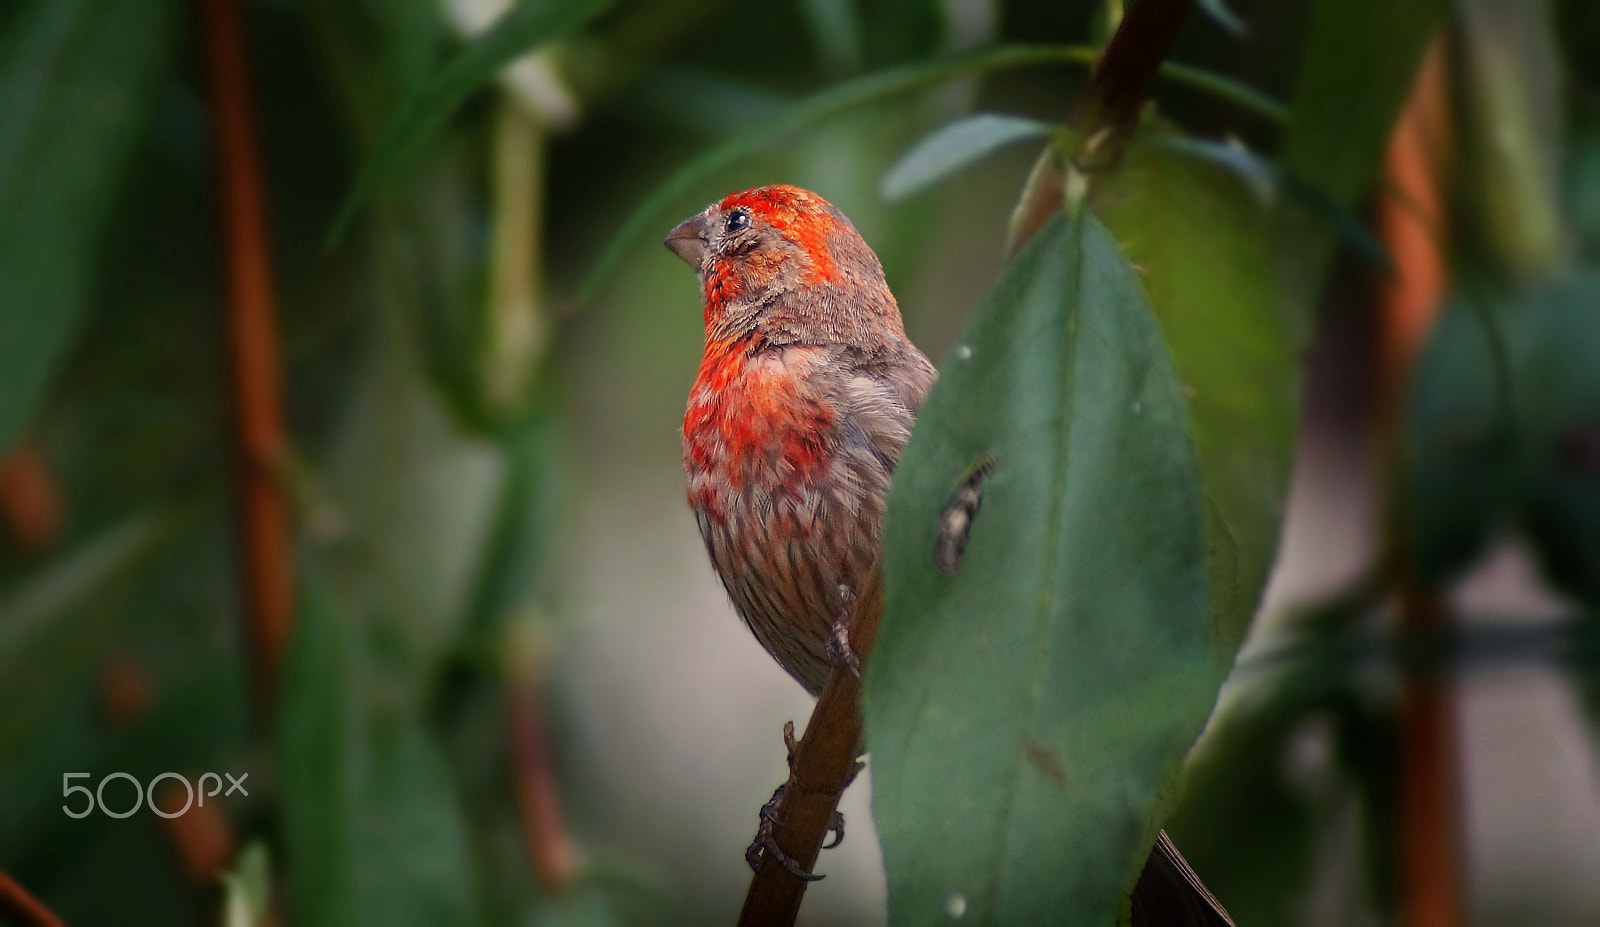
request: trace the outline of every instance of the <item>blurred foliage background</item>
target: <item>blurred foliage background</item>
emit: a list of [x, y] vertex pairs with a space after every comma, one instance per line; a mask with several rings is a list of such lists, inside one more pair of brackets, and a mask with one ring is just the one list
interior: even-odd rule
[[[677, 427], [702, 344], [698, 296], [688, 272], [655, 241], [676, 220], [731, 190], [778, 181], [818, 190], [846, 212], [881, 257], [914, 341], [939, 359], [1002, 265], [1007, 222], [1038, 146], [1004, 151], [934, 190], [890, 203], [879, 192], [886, 171], [919, 136], [974, 109], [1065, 119], [1088, 73], [1077, 63], [967, 75], [830, 113], [674, 189], [585, 300], [579, 290], [628, 217], [682, 164], [838, 81], [999, 43], [1100, 44], [1117, 3], [1021, 0], [527, 1], [510, 13], [494, 0], [249, 0], [244, 6], [291, 450], [274, 464], [295, 525], [295, 629], [272, 704], [253, 701], [234, 545], [230, 396], [213, 139], [196, 11], [173, 0], [14, 0], [0, 5], [0, 474], [8, 529], [0, 534], [0, 866], [74, 924], [258, 922], [259, 899], [271, 894], [280, 923], [728, 923], [748, 877], [739, 853], [782, 766], [778, 727], [808, 703], [739, 626], [710, 573], [683, 503]], [[1365, 131], [1367, 93], [1400, 98], [1412, 69], [1383, 59], [1382, 36], [1436, 21], [1453, 35], [1450, 228], [1439, 230], [1457, 285], [1403, 407], [1403, 466], [1376, 465], [1377, 291], [1387, 271], [1359, 206], [1321, 228], [1342, 243], [1332, 269], [1285, 285], [1325, 293], [1308, 357], [1304, 431], [1283, 556], [1257, 628], [1191, 765], [1173, 836], [1241, 925], [1380, 923], [1396, 918], [1396, 680], [1402, 665], [1447, 659], [1462, 679], [1468, 902], [1475, 923], [1591, 923], [1600, 916], [1600, 804], [1586, 726], [1600, 719], [1592, 609], [1600, 587], [1600, 301], [1592, 267], [1600, 246], [1600, 14], [1585, 0], [1366, 4], [1341, 69], [1352, 103], [1326, 112], [1325, 145]], [[1312, 4], [1233, 0], [1243, 32], [1196, 13], [1171, 56], [1293, 103], [1316, 30], [1339, 18]], [[62, 814], [61, 774], [249, 773], [249, 792], [174, 819]], [[847, 799], [852, 839], [827, 857], [802, 919], [812, 923], [883, 923], [884, 880], [862, 784]], [[1394, 537], [1463, 616], [1452, 644], [1398, 645], [1380, 581]], [[1182, 81], [1156, 90], [1161, 114], [1190, 133], [1272, 157], [1282, 136], [1275, 121]], [[560, 815], [529, 809], [558, 782]]]

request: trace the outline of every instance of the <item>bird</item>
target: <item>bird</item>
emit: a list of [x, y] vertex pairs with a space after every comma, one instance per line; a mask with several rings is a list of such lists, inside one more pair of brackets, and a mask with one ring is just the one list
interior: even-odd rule
[[[818, 194], [790, 185], [769, 185], [730, 194], [672, 228], [662, 243], [697, 272], [703, 298], [704, 350], [683, 420], [683, 458], [688, 500], [712, 564], [740, 617], [776, 662], [815, 697], [836, 664], [860, 670], [846, 637], [851, 603], [876, 576], [887, 498], [894, 470], [938, 371], [910, 339], [878, 258], [844, 213]], [[1141, 877], [1131, 906], [1138, 924], [1227, 925], [1232, 924], [1163, 832]], [[1191, 919], [1151, 920], [1149, 912], [1176, 907], [1194, 914]], [[779, 850], [759, 835], [748, 858]]]

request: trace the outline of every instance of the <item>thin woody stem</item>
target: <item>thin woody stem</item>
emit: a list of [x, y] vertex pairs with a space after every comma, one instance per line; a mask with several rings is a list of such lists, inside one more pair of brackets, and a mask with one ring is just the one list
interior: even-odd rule
[[278, 473], [286, 445], [281, 406], [281, 390], [273, 289], [262, 185], [239, 0], [197, 0], [209, 100], [218, 185], [220, 232], [225, 260], [225, 301], [228, 368], [231, 381], [237, 473], [236, 529], [247, 639], [250, 649], [252, 682], [260, 706], [268, 705], [290, 630], [293, 597], [288, 509]]
[[1094, 159], [1095, 166], [1113, 163], [1120, 153], [1121, 145], [1136, 129], [1150, 89], [1184, 22], [1194, 5], [1193, 0], [1138, 0], [1128, 7], [1094, 70], [1079, 107], [1075, 121], [1090, 149], [1084, 153]]
[[[843, 792], [854, 776], [863, 743], [860, 681], [852, 671], [837, 664], [830, 674], [792, 758], [790, 775], [775, 813], [774, 838], [781, 852], [809, 871], [814, 868]], [[788, 872], [774, 854], [767, 853], [752, 881], [738, 923], [742, 927], [788, 926], [795, 922], [807, 883]], [[849, 636], [852, 651], [864, 662], [876, 636], [883, 607], [881, 584], [875, 579], [858, 597], [851, 619]]]
[[[1091, 170], [1109, 167], [1120, 157], [1124, 144], [1138, 127], [1140, 116], [1151, 87], [1184, 22], [1193, 7], [1193, 0], [1138, 0], [1129, 5], [1095, 67], [1085, 91], [1077, 104], [1074, 121], [1082, 142], [1076, 157], [1078, 167]], [[1007, 253], [1014, 254], [1051, 218], [1061, 211], [1064, 185], [1055, 149], [1046, 151], [1033, 173], [1013, 215]]]

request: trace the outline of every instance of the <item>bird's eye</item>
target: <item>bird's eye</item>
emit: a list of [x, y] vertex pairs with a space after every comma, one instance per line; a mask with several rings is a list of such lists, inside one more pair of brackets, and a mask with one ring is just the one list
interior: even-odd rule
[[750, 216], [746, 213], [742, 211], [735, 211], [728, 216], [725, 227], [726, 232], [730, 234], [742, 231], [750, 227], [751, 223]]

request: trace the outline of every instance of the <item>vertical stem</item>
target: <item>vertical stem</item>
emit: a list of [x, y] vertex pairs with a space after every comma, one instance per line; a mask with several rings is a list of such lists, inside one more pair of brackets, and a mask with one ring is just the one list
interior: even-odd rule
[[[1116, 163], [1126, 141], [1136, 129], [1150, 89], [1182, 25], [1192, 8], [1195, 0], [1139, 0], [1128, 6], [1094, 69], [1088, 86], [1079, 101], [1074, 122], [1083, 140], [1076, 155], [1076, 167], [1083, 170], [1102, 170]], [[1033, 172], [1013, 214], [1006, 249], [1007, 256], [1013, 255], [1061, 209], [1065, 183], [1053, 149], [1047, 149]]]
[[514, 415], [521, 411], [539, 358], [549, 338], [548, 321], [540, 306], [540, 267], [548, 129], [541, 120], [525, 110], [522, 104], [508, 96], [500, 102], [493, 156], [494, 216], [493, 240], [483, 362], [483, 393], [496, 415]]
[[[1380, 342], [1379, 405], [1390, 491], [1385, 554], [1395, 569], [1400, 623], [1407, 636], [1436, 635], [1448, 625], [1448, 610], [1438, 590], [1427, 587], [1415, 572], [1399, 476], [1403, 462], [1404, 400], [1413, 365], [1450, 284], [1442, 243], [1446, 223], [1442, 155], [1448, 151], [1449, 121], [1444, 40], [1439, 36], [1426, 52], [1386, 152], [1385, 167], [1396, 192], [1378, 201], [1376, 220], [1378, 231], [1395, 263], [1396, 274], [1379, 293]], [[1400, 719], [1399, 834], [1402, 923], [1410, 927], [1452, 927], [1461, 923], [1460, 780], [1455, 706], [1450, 683], [1436, 672], [1413, 670], [1405, 680]]]
[[1181, 27], [1194, 5], [1194, 0], [1138, 0], [1127, 7], [1092, 76], [1081, 103], [1076, 122], [1087, 140], [1084, 154], [1094, 162], [1082, 166], [1091, 167], [1112, 163], [1120, 153], [1121, 145], [1137, 126], [1151, 86]]
[[540, 694], [543, 660], [538, 645], [526, 642], [512, 645], [511, 664], [507, 674], [505, 714], [513, 777], [522, 833], [534, 875], [548, 891], [561, 893], [570, 887], [576, 872], [575, 854], [565, 827]]
[[225, 257], [226, 340], [234, 412], [233, 421], [237, 471], [236, 527], [246, 629], [255, 694], [263, 709], [269, 703], [292, 620], [291, 542], [286, 502], [277, 474], [285, 448], [278, 352], [268, 241], [240, 0], [197, 0], [217, 174], [221, 242]]

